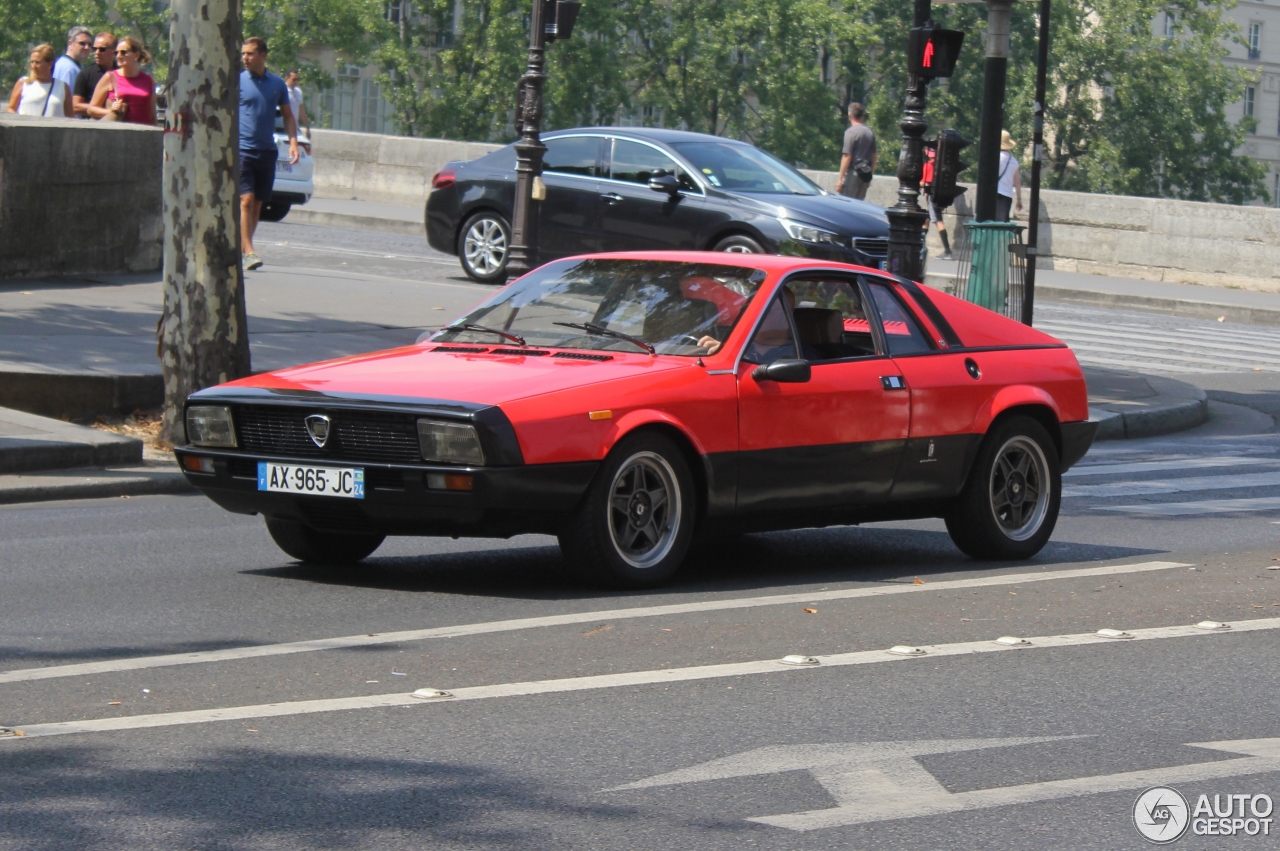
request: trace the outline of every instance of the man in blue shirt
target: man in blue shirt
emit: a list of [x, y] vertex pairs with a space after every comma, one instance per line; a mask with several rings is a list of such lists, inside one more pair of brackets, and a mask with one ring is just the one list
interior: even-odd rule
[[246, 271], [263, 266], [253, 249], [252, 238], [264, 203], [271, 198], [278, 153], [274, 138], [276, 109], [279, 108], [289, 140], [290, 164], [296, 164], [299, 159], [296, 122], [293, 115], [287, 87], [282, 79], [266, 70], [268, 48], [264, 39], [250, 36], [242, 45], [241, 56], [245, 69], [240, 76], [239, 95], [239, 131], [241, 222], [241, 247]]
[[57, 60], [52, 71], [55, 80], [60, 80], [68, 86], [64, 97], [69, 100], [84, 61], [91, 54], [93, 39], [90, 30], [82, 26], [73, 26], [68, 33], [67, 52]]

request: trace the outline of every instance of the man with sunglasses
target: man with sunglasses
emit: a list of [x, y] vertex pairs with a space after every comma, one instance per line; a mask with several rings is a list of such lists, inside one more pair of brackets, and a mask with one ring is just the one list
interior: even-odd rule
[[93, 117], [89, 112], [88, 108], [99, 81], [107, 73], [116, 69], [115, 52], [117, 40], [113, 33], [103, 31], [93, 39], [93, 53], [95, 61], [80, 71], [73, 88], [73, 106], [76, 117], [88, 119]]
[[67, 92], [73, 91], [84, 60], [88, 58], [91, 52], [93, 38], [90, 30], [83, 26], [74, 26], [68, 32], [68, 40], [66, 54], [59, 58], [55, 64], [52, 72], [54, 80], [59, 80], [66, 84]]

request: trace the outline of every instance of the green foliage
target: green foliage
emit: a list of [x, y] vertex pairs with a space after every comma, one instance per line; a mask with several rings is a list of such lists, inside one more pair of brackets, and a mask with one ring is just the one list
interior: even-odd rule
[[10, 88], [17, 79], [27, 73], [31, 48], [47, 42], [61, 55], [65, 50], [67, 42], [67, 32], [73, 25], [83, 25], [96, 32], [104, 27], [107, 21], [107, 5], [105, 0], [68, 0], [62, 3], [49, 0], [0, 0], [0, 82], [6, 102]]

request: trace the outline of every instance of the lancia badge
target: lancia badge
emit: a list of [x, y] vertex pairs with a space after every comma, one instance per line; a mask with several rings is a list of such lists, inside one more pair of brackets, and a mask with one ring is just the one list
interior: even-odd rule
[[330, 434], [331, 420], [327, 415], [313, 414], [305, 417], [305, 423], [308, 434], [317, 447], [324, 448]]

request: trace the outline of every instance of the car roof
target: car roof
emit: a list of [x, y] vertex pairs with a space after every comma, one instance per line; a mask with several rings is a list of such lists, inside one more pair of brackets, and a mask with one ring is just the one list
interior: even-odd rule
[[582, 134], [605, 135], [651, 141], [666, 144], [685, 142], [714, 142], [748, 146], [750, 144], [737, 140], [708, 134], [663, 128], [645, 127], [583, 127], [546, 132], [542, 134], [545, 138], [553, 138], [557, 136]]
[[639, 259], [683, 263], [697, 263], [754, 268], [767, 272], [786, 272], [798, 269], [828, 269], [836, 271], [868, 273], [884, 276], [879, 270], [856, 265], [796, 256], [759, 254], [749, 254], [703, 251], [650, 251], [641, 251], [586, 254], [564, 259]]

